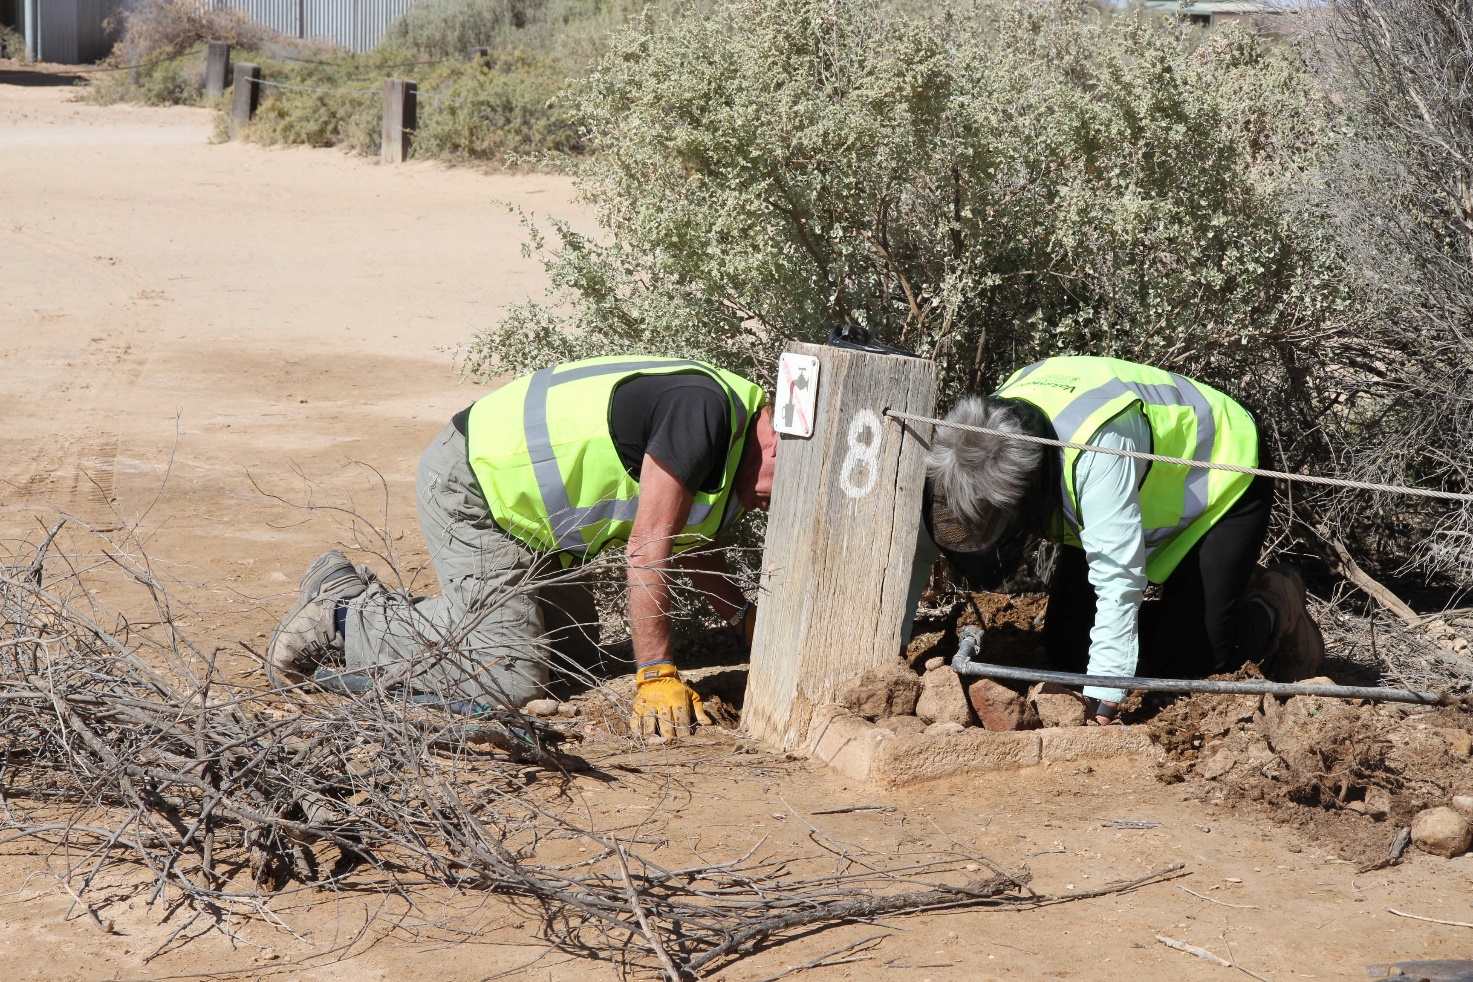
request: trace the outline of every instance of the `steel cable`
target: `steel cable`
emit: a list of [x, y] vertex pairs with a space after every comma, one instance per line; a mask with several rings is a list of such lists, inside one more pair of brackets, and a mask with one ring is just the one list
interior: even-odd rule
[[1473, 494], [1376, 483], [1272, 470], [1103, 447], [999, 430], [886, 409], [882, 415], [899, 420], [925, 423], [1048, 446], [1091, 452], [1197, 468], [1232, 472], [1296, 482], [1462, 502], [1473, 503]]

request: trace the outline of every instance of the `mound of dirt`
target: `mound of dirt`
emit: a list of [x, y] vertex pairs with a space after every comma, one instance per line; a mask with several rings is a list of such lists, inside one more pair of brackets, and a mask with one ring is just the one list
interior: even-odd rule
[[1147, 721], [1154, 740], [1167, 752], [1156, 776], [1167, 783], [1185, 782], [1205, 802], [1228, 807], [1247, 806], [1338, 850], [1344, 858], [1365, 862], [1382, 857], [1395, 832], [1423, 808], [1441, 805], [1473, 785], [1468, 761], [1470, 714], [1454, 709], [1430, 711], [1317, 698], [1202, 694], [1178, 699]]

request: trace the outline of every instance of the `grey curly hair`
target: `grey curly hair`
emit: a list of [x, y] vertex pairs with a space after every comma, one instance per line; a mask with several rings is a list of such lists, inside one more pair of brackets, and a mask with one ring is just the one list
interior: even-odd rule
[[[943, 498], [956, 517], [972, 528], [974, 538], [988, 542], [1002, 532], [1011, 515], [1015, 513], [1032, 483], [1042, 460], [1044, 448], [1038, 444], [938, 425], [927, 458], [927, 474], [938, 497]], [[974, 396], [963, 400], [946, 416], [947, 421], [1013, 433], [1030, 432], [1016, 406], [1008, 401]]]

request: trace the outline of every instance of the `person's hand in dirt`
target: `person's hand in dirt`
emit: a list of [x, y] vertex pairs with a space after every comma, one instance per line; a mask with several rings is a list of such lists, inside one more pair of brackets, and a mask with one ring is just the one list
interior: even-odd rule
[[642, 666], [637, 670], [638, 688], [631, 717], [631, 728], [636, 735], [668, 737], [690, 734], [697, 723], [707, 726], [714, 725], [714, 720], [705, 712], [701, 697], [681, 680], [674, 665], [667, 662]]

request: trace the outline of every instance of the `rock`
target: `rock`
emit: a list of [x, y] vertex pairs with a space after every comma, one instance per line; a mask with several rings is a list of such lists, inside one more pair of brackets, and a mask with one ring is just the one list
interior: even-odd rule
[[927, 660], [924, 665], [924, 671], [929, 672], [948, 664], [945, 658], [938, 656]]
[[967, 690], [967, 699], [984, 728], [991, 731], [1012, 731], [1036, 728], [1039, 724], [1038, 715], [1023, 695], [993, 680], [984, 678], [972, 683]]
[[926, 727], [923, 732], [927, 736], [938, 736], [956, 734], [962, 733], [966, 727], [953, 721], [946, 721], [938, 721]]
[[543, 718], [549, 718], [558, 715], [559, 701], [552, 699], [537, 699], [529, 702], [523, 707], [523, 712], [528, 715]]
[[1030, 689], [1029, 700], [1044, 727], [1078, 726], [1086, 724], [1088, 717], [1088, 702], [1082, 694], [1053, 683], [1039, 683]]
[[948, 666], [942, 665], [933, 669], [929, 669], [922, 678], [922, 690], [915, 707], [915, 715], [927, 723], [954, 722], [963, 727], [969, 726], [972, 718], [970, 705], [958, 674]]
[[1226, 748], [1220, 748], [1215, 754], [1202, 760], [1195, 765], [1193, 772], [1196, 776], [1204, 780], [1215, 780], [1224, 776], [1234, 769], [1239, 762], [1236, 756]]
[[926, 731], [927, 725], [916, 716], [895, 716], [877, 720], [876, 726], [890, 731], [898, 736], [905, 736], [918, 735]]
[[1439, 728], [1435, 730], [1447, 743], [1456, 757], [1468, 757], [1473, 754], [1473, 736], [1463, 729], [1455, 728]]
[[921, 679], [903, 663], [898, 661], [888, 665], [870, 669], [841, 687], [837, 696], [838, 703], [857, 715], [872, 721], [881, 718], [913, 715], [922, 686]]
[[1412, 842], [1422, 850], [1443, 857], [1450, 858], [1466, 852], [1473, 843], [1473, 828], [1461, 814], [1449, 807], [1438, 807], [1425, 810], [1416, 815], [1412, 823]]
[[1473, 796], [1463, 795], [1458, 795], [1451, 798], [1451, 807], [1469, 821], [1473, 823]]
[[1390, 793], [1379, 787], [1369, 787], [1366, 791], [1364, 800], [1349, 802], [1346, 807], [1350, 810], [1364, 815], [1376, 821], [1384, 821], [1390, 813], [1391, 801]]

